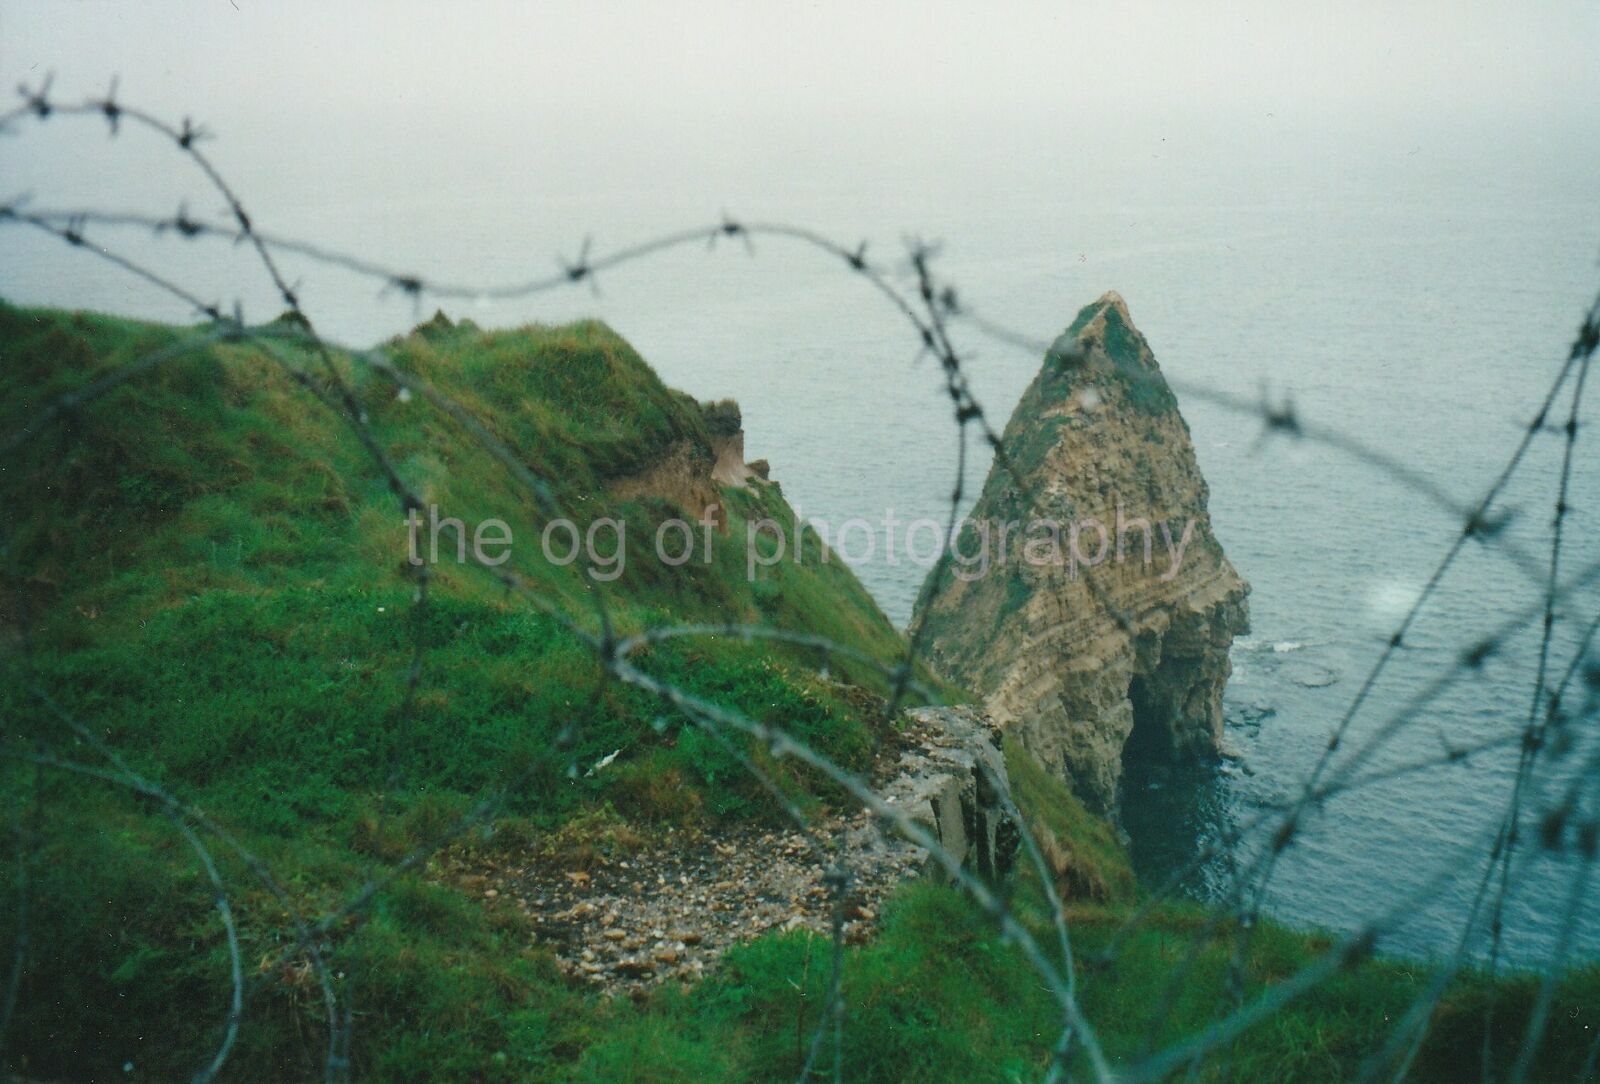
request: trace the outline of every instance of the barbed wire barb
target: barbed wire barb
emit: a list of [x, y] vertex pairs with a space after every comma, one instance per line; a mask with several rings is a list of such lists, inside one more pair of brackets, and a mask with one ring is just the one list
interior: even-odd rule
[[[203, 871], [228, 957], [229, 987], [217, 1047], [192, 1080], [210, 1082], [226, 1067], [263, 979], [244, 978], [234, 897], [211, 848], [242, 863], [284, 910], [291, 933], [280, 938], [274, 968], [304, 958], [315, 972], [327, 1031], [322, 1073], [328, 1083], [348, 1079], [355, 1067], [354, 975], [337, 988], [328, 964], [329, 948], [367, 918], [378, 897], [473, 828], [487, 824], [546, 766], [577, 768], [578, 740], [615, 688], [681, 715], [740, 766], [799, 832], [826, 888], [830, 934], [826, 994], [797, 1077], [846, 1079], [845, 909], [856, 874], [844, 838], [826, 839], [797, 796], [757, 759], [792, 760], [840, 791], [874, 824], [921, 849], [1027, 964], [1061, 1021], [1042, 1068], [1051, 1082], [1084, 1070], [1099, 1082], [1230, 1075], [1232, 1043], [1329, 978], [1363, 964], [1414, 909], [1470, 874], [1479, 878], [1454, 946], [1361, 1065], [1362, 1080], [1404, 1079], [1416, 1063], [1434, 1013], [1487, 930], [1489, 977], [1499, 965], [1513, 875], [1549, 855], [1576, 856], [1551, 946], [1509, 1072], [1513, 1082], [1533, 1074], [1600, 851], [1600, 797], [1583, 785], [1600, 775], [1600, 748], [1584, 756], [1596, 694], [1575, 706], [1564, 698], [1577, 677], [1600, 686], [1590, 652], [1600, 618], [1575, 631], [1561, 603], [1600, 581], [1600, 564], [1569, 561], [1571, 488], [1588, 367], [1600, 341], [1600, 296], [1590, 306], [1537, 411], [1490, 485], [1466, 505], [1413, 465], [1319, 422], [1291, 393], [1250, 397], [1173, 378], [1173, 390], [1260, 424], [1256, 448], [1277, 437], [1333, 449], [1439, 506], [1458, 527], [1421, 591], [1394, 627], [1297, 788], [1226, 825], [1163, 884], [1145, 890], [1114, 923], [1101, 950], [1079, 960], [1054, 872], [1024, 814], [1002, 782], [980, 767], [1038, 882], [1049, 924], [1014, 912], [1011, 901], [907, 811], [787, 729], [697, 695], [651, 671], [651, 645], [708, 636], [784, 645], [817, 655], [819, 672], [846, 659], [883, 681], [883, 714], [892, 721], [908, 703], [942, 700], [924, 657], [927, 627], [917, 624], [885, 659], [805, 631], [739, 622], [618, 626], [603, 585], [579, 579], [594, 613], [579, 620], [562, 597], [477, 559], [469, 571], [573, 638], [592, 663], [593, 685], [546, 748], [397, 860], [367, 867], [312, 919], [278, 876], [231, 832], [160, 780], [136, 772], [90, 725], [40, 687], [31, 690], [50, 715], [101, 759], [86, 764], [45, 738], [36, 746], [0, 740], [0, 757], [34, 775], [27, 801], [38, 814], [45, 768], [127, 791], [173, 826]], [[1026, 510], [1041, 504], [969, 382], [965, 331], [1050, 361], [1055, 347], [984, 318], [967, 293], [939, 275], [939, 244], [905, 237], [905, 266], [868, 261], [866, 240], [847, 246], [806, 227], [730, 216], [597, 254], [587, 234], [575, 259], [555, 256], [556, 271], [500, 286], [449, 284], [320, 245], [264, 233], [221, 172], [196, 148], [213, 134], [187, 117], [176, 125], [118, 100], [119, 83], [75, 106], [54, 100], [52, 73], [35, 88], [19, 84], [20, 106], [0, 116], [0, 131], [78, 116], [106, 123], [110, 137], [153, 131], [199, 170], [222, 206], [202, 220], [182, 201], [170, 217], [85, 209], [33, 211], [25, 194], [0, 205], [0, 223], [34, 229], [152, 286], [204, 316], [208, 324], [45, 402], [0, 443], [1, 461], [119, 388], [169, 362], [227, 342], [264, 357], [348, 430], [405, 515], [423, 508], [408, 459], [380, 439], [347, 371], [375, 374], [450, 420], [444, 426], [487, 455], [547, 520], [564, 513], [556, 486], [473, 412], [384, 350], [346, 350], [318, 333], [304, 309], [300, 260], [360, 276], [410, 301], [528, 297], [584, 283], [598, 299], [597, 273], [684, 247], [737, 238], [749, 257], [790, 243], [822, 254], [901, 314], [920, 357], [934, 358], [956, 433], [955, 472], [944, 508], [947, 540], [929, 578], [930, 599], [945, 588], [968, 500], [974, 434], [1017, 487]], [[1485, 831], [1448, 849], [1435, 870], [1290, 975], [1266, 982], [1252, 972], [1252, 947], [1282, 855], [1299, 845], [1330, 802], [1374, 786], [1516, 749], [1518, 766], [1504, 810]], [[1132, 1060], [1113, 1058], [1080, 999], [1079, 973], [1112, 962], [1200, 866], [1225, 855], [1231, 866], [1229, 891], [1189, 933], [1187, 949], [1151, 1007], [1141, 1048]], [[1395, 658], [1413, 654], [1411, 634], [1470, 539], [1503, 555], [1539, 593], [1535, 603], [1506, 611], [1491, 630], [1446, 651], [1434, 674], [1368, 731], [1353, 726]], [[94, 242], [119, 227], [246, 247], [289, 313], [270, 324], [249, 325], [237, 300], [230, 316], [162, 271]], [[1446, 690], [1509, 665], [1507, 643], [1530, 625], [1540, 633], [1528, 712], [1519, 726], [1463, 738], [1445, 729], [1435, 711]], [[1504, 492], [1540, 434], [1562, 440], [1561, 468], [1543, 561], [1525, 552]], [[415, 569], [398, 700], [384, 724], [398, 730], [414, 724], [431, 669], [429, 623], [434, 586], [426, 563]], [[29, 956], [32, 851], [39, 833], [17, 829], [14, 852], [17, 930], [0, 1016], [0, 1063]], [[1229, 947], [1217, 1012], [1204, 1027], [1163, 1044], [1168, 1024], [1206, 954], [1223, 938]], [[1438, 752], [1378, 761], [1379, 753], [1422, 726]], [[1491, 982], [1483, 1021], [1482, 1072], [1493, 1074], [1497, 988]], [[1124, 633], [1133, 628], [1126, 611], [1096, 577], [1088, 589]], [[1580, 767], [1563, 787], [1547, 769], [1562, 758]], [[396, 752], [381, 799], [404, 786]], [[1570, 391], [1566, 424], [1551, 426], [1552, 411]], [[1586, 1051], [1585, 1075], [1600, 1057], [1600, 1039]], [[1571, 629], [1577, 645], [1557, 675]]]

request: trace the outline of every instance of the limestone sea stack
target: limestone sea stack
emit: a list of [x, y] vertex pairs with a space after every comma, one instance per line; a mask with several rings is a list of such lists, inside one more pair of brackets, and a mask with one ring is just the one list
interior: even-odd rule
[[980, 697], [992, 718], [1099, 813], [1116, 813], [1125, 762], [1203, 760], [1220, 752], [1223, 720], [1222, 693], [1230, 672], [1229, 645], [1248, 629], [1247, 584], [1234, 570], [1211, 530], [1207, 489], [1174, 395], [1121, 297], [1109, 292], [1082, 311], [1052, 347], [1004, 430], [1002, 442], [1011, 471], [997, 459], [957, 540], [958, 560], [925, 582], [913, 618], [933, 666]]

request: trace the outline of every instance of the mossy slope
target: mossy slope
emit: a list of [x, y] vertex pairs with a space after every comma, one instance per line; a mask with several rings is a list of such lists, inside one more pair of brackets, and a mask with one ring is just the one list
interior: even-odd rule
[[[773, 814], [732, 757], [680, 717], [599, 677], [586, 647], [478, 570], [443, 561], [419, 617], [399, 506], [357, 439], [286, 371], [326, 386], [316, 358], [301, 350], [226, 343], [171, 361], [74, 414], [0, 464], [7, 548], [0, 704], [9, 749], [40, 741], [76, 760], [93, 761], [30, 692], [42, 687], [145, 773], [240, 834], [312, 917], [336, 908], [361, 881], [446, 827], [485, 790], [508, 792], [490, 849], [625, 817], [636, 825]], [[601, 999], [564, 981], [521, 917], [434, 882], [421, 870], [380, 892], [363, 922], [339, 926], [328, 947], [357, 1028], [352, 1053], [358, 1079], [435, 1081], [793, 1081], [826, 1000], [829, 946], [801, 934], [766, 936], [733, 953], [720, 973], [691, 990], [661, 989], [639, 1002]], [[0, 785], [27, 843], [32, 921], [6, 1061], [31, 1079], [185, 1079], [214, 1050], [226, 1011], [228, 959], [205, 877], [165, 820], [122, 790], [3, 759]], [[390, 346], [393, 361], [466, 405], [549, 486], [582, 528], [605, 515], [626, 521], [629, 546], [648, 545], [670, 502], [612, 499], [608, 485], [681, 447], [706, 448], [720, 417], [665, 387], [626, 344], [598, 323], [491, 333], [438, 320]], [[896, 897], [879, 939], [846, 952], [846, 1075], [872, 1081], [1040, 1080], [1060, 1018], [1026, 964], [953, 891], [916, 883]], [[1105, 970], [1089, 966], [1138, 902], [1126, 860], [1109, 831], [1032, 763], [1007, 750], [1018, 799], [1037, 831], [1071, 859], [1065, 880], [1085, 1005], [1115, 1059], [1214, 1020], [1232, 943], [1212, 941], [1162, 1020], [1151, 1019], [1205, 912], [1186, 906], [1155, 907]], [[806, 538], [802, 564], [784, 561], [745, 581], [743, 525], [757, 518], [793, 519], [776, 488], [723, 493], [729, 521], [710, 561], [668, 570], [640, 551], [605, 593], [620, 632], [666, 622], [752, 620], [817, 633], [891, 661], [901, 642], [854, 578]], [[450, 517], [506, 520], [516, 538], [508, 568], [593, 629], [592, 582], [538, 556], [539, 517], [527, 494], [450, 419], [340, 354], [336, 364], [407, 482]], [[767, 643], [688, 638], [651, 647], [639, 663], [689, 689], [785, 726], [851, 767], [864, 765], [876, 741], [869, 668]], [[1372, 962], [1311, 993], [1207, 1065], [1201, 1079], [1347, 1080], [1428, 977], [1416, 967]], [[250, 997], [227, 1080], [320, 1080], [324, 1033], [310, 970], [290, 955], [288, 917], [236, 859], [220, 855], [242, 931]], [[8, 435], [55, 396], [194, 333], [106, 317], [0, 307], [0, 434]], [[1476, 1072], [1476, 1025], [1488, 987], [1470, 981], [1447, 1001], [1416, 1076], [1441, 1081]], [[1576, 1069], [1600, 990], [1588, 971], [1562, 989], [1540, 1079]], [[1311, 959], [1327, 941], [1267, 926], [1258, 932], [1246, 970], [1250, 990]], [[1047, 945], [1051, 941], [1039, 887], [1025, 870], [1004, 890]], [[813, 778], [751, 751], [793, 794], [831, 796]], [[1500, 986], [1502, 1020], [1521, 1019], [1535, 990], [1522, 979]], [[15, 943], [17, 884], [8, 882], [0, 906], [0, 945]], [[427, 645], [413, 706], [405, 693], [418, 621]], [[609, 769], [571, 772], [618, 751]]]

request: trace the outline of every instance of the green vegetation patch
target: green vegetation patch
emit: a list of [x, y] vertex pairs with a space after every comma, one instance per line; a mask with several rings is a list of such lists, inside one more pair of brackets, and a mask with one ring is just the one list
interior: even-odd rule
[[[3, 463], [5, 636], [30, 628], [31, 651], [7, 651], [0, 676], [5, 745], [99, 763], [30, 692], [39, 685], [144, 773], [231, 830], [278, 877], [293, 909], [314, 920], [338, 910], [357, 888], [495, 794], [494, 845], [555, 865], [624, 854], [659, 825], [776, 816], [778, 808], [729, 751], [687, 717], [638, 691], [606, 682], [579, 633], [451, 556], [434, 567], [426, 606], [418, 609], [400, 507], [348, 425], [300, 386], [334, 392], [322, 359], [298, 348], [210, 344], [149, 370], [31, 439]], [[354, 1021], [354, 1078], [391, 1081], [794, 1081], [827, 1005], [831, 945], [807, 933], [767, 934], [731, 952], [718, 972], [690, 989], [662, 985], [636, 999], [603, 997], [565, 979], [516, 907], [466, 896], [423, 866], [390, 881], [358, 918], [336, 923], [325, 938], [330, 966]], [[208, 1060], [222, 1037], [230, 989], [225, 931], [201, 865], [156, 805], [98, 779], [0, 759], [2, 815], [29, 828], [27, 944], [6, 1066], [29, 1079], [185, 1080]], [[637, 548], [678, 508], [659, 494], [618, 500], [607, 485], [681, 447], [701, 450], [728, 422], [664, 386], [623, 340], [598, 323], [492, 332], [438, 318], [388, 348], [395, 362], [466, 405], [584, 524], [614, 517]], [[1045, 1076], [1061, 1014], [1017, 948], [952, 889], [907, 883], [885, 907], [882, 935], [844, 951], [844, 1069], [852, 1081], [1035, 1081]], [[1225, 1011], [1232, 930], [1195, 905], [1152, 906], [1129, 937], [1119, 931], [1140, 900], [1117, 838], [1029, 756], [1007, 743], [1014, 793], [1067, 894], [1079, 991], [1114, 1061], [1205, 1027]], [[776, 486], [722, 493], [727, 522], [709, 556], [674, 571], [641, 556], [608, 586], [519, 544], [503, 569], [593, 635], [600, 592], [620, 636], [667, 623], [753, 621], [825, 636], [894, 663], [904, 644], [851, 573], [804, 531], [799, 556], [747, 574], [742, 540], [750, 522], [794, 519]], [[883, 735], [877, 671], [842, 656], [755, 639], [683, 636], [641, 649], [636, 665], [697, 695], [787, 729], [851, 769], [865, 770]], [[239, 926], [248, 997], [226, 1080], [319, 1080], [326, 1039], [320, 994], [285, 907], [227, 847], [214, 848]], [[1430, 979], [1425, 966], [1369, 961], [1302, 996], [1201, 1066], [1198, 1079], [1347, 1080]], [[331, 357], [405, 480], [450, 517], [505, 520], [522, 540], [539, 535], [543, 514], [496, 460], [420, 397], [409, 401], [353, 356]], [[0, 304], [0, 433], [12, 434], [47, 403], [197, 331]], [[1477, 1075], [1478, 1030], [1489, 997], [1507, 1022], [1526, 1019], [1537, 982], [1467, 977], [1443, 1003], [1412, 1077], [1443, 1082]], [[1600, 976], [1590, 967], [1562, 981], [1535, 1079], [1571, 1079], [1598, 1023]], [[1317, 958], [1330, 939], [1267, 925], [1256, 930], [1245, 964], [1247, 998]], [[810, 771], [738, 742], [790, 797], [815, 807], [845, 803]], [[1043, 946], [1055, 945], [1041, 887], [1025, 863], [1001, 889]], [[0, 891], [0, 946], [17, 943], [19, 884], [12, 866]], [[1208, 929], [1188, 976], [1168, 995], [1196, 934]], [[425, 648], [415, 691], [408, 684], [419, 629]], [[1497, 1044], [1502, 1071], [1516, 1043]], [[831, 1075], [831, 1042], [817, 1064]]]

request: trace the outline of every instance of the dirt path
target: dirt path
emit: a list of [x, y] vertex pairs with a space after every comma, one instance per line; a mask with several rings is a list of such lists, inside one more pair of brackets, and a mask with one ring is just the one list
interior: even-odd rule
[[[711, 968], [729, 947], [775, 929], [807, 929], [829, 937], [833, 918], [828, 888], [823, 879], [825, 863], [799, 831], [733, 824], [707, 829], [667, 828], [634, 852], [614, 858], [598, 857], [581, 870], [509, 856], [490, 861], [471, 855], [445, 855], [435, 867], [440, 880], [482, 898], [489, 907], [515, 910], [525, 922], [532, 942], [550, 948], [567, 974], [608, 990], [625, 991], [664, 981], [692, 982]], [[844, 840], [852, 877], [845, 907], [845, 937], [852, 943], [866, 939], [877, 926], [883, 899], [903, 880], [923, 873], [927, 852], [896, 837], [884, 837], [864, 813], [822, 820], [814, 826], [820, 838]], [[961, 744], [946, 732], [942, 715], [917, 713], [884, 754], [872, 779], [881, 790], [914, 802], [918, 785], [951, 770], [945, 758]]]

